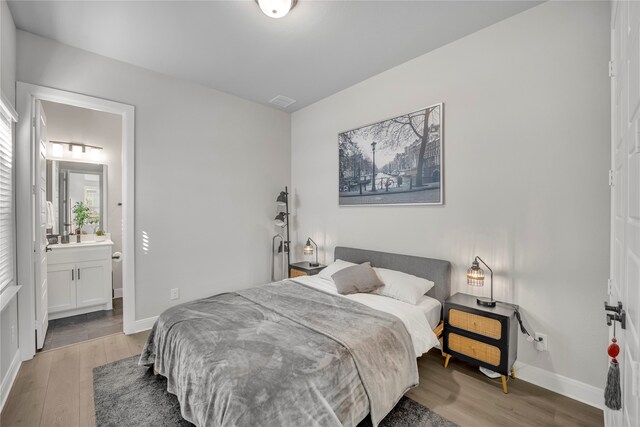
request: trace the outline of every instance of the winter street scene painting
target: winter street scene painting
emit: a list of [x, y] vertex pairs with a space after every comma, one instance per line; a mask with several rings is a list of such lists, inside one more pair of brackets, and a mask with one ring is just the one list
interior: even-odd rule
[[442, 143], [443, 104], [437, 104], [417, 111], [348, 131], [339, 134], [339, 205], [432, 204], [443, 204], [442, 165]]

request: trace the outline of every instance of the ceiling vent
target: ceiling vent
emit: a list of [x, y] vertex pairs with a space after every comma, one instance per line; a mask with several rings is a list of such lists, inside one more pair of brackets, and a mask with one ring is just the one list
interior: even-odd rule
[[285, 108], [291, 105], [296, 102], [295, 100], [288, 97], [282, 95], [278, 95], [270, 100], [269, 103], [271, 103], [279, 107], [284, 108]]

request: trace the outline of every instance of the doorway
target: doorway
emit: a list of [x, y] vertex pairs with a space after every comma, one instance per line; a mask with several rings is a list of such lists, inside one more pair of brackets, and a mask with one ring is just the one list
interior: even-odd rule
[[[16, 161], [18, 253], [19, 301], [19, 341], [22, 359], [28, 361], [41, 347], [45, 350], [118, 332], [132, 333], [136, 331], [135, 316], [133, 209], [134, 145], [134, 108], [128, 105], [59, 90], [17, 82], [17, 105], [22, 117], [32, 117], [17, 124]], [[27, 193], [32, 197], [19, 197]]]
[[37, 308], [36, 313], [37, 349], [44, 351], [123, 331], [122, 310], [122, 271], [121, 267], [122, 239], [122, 119], [120, 115], [43, 100], [36, 100], [36, 111], [41, 110], [42, 119], [35, 137], [45, 134], [45, 138], [40, 137], [45, 148], [44, 191], [46, 203], [46, 222], [42, 225], [46, 230], [47, 246], [41, 264], [47, 263], [35, 275], [46, 276], [42, 281], [47, 290], [36, 287], [36, 295], [47, 293], [48, 310], [39, 317], [48, 318], [48, 324], [40, 323]]

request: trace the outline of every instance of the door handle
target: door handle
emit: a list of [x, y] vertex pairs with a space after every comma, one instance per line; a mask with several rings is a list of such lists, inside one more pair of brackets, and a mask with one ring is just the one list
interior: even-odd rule
[[621, 314], [613, 313], [606, 313], [607, 325], [611, 326], [613, 321], [617, 321], [620, 322], [621, 326], [622, 329], [626, 329], [626, 312], [622, 309]]
[[72, 269], [71, 274], [72, 272], [71, 277], [72, 275], [72, 281], [76, 280], [74, 278], [74, 273], [75, 269]]
[[606, 317], [607, 325], [611, 326], [614, 321], [619, 321], [622, 329], [626, 329], [626, 313], [623, 307], [622, 302], [618, 301], [617, 305], [615, 306], [608, 305], [606, 300], [604, 304], [605, 311], [614, 313], [606, 313]]
[[77, 272], [77, 277], [79, 281], [80, 279], [80, 270], [78, 267]]
[[618, 314], [621, 314], [623, 306], [622, 302], [618, 301], [617, 305], [615, 306], [608, 305], [606, 301], [605, 300], [604, 305], [605, 311], [612, 311]]

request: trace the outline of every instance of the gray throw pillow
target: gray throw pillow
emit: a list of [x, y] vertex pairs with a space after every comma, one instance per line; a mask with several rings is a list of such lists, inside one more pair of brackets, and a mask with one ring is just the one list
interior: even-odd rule
[[338, 271], [331, 276], [337, 289], [338, 293], [344, 295], [356, 293], [368, 293], [379, 288], [384, 286], [371, 266], [369, 262], [348, 267]]

